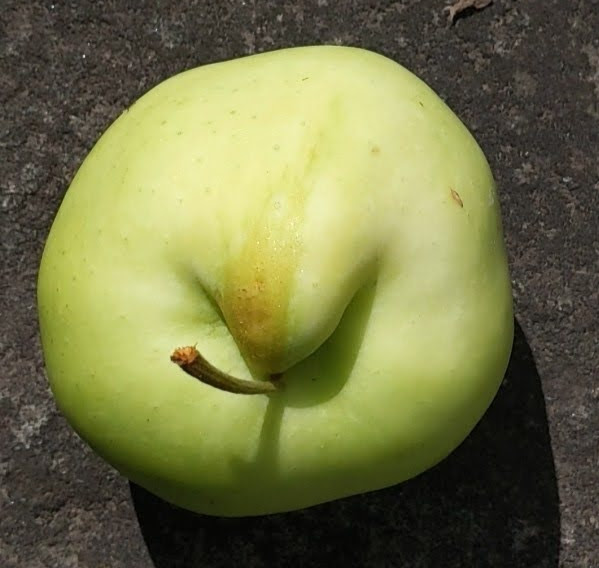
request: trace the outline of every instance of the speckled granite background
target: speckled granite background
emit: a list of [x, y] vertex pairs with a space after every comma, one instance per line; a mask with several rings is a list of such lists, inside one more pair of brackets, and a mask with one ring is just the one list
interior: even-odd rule
[[[599, 567], [599, 0], [500, 0], [447, 28], [441, 0], [363, 1], [238, 0], [174, 2], [81, 2], [3, 0], [0, 11], [0, 267], [0, 566], [4, 568], [293, 567], [345, 566], [354, 567]], [[512, 271], [518, 325], [514, 352], [506, 380], [491, 409], [469, 439], [439, 467], [404, 485], [282, 516], [235, 520], [204, 518], [175, 509], [127, 483], [79, 441], [56, 410], [46, 385], [37, 334], [35, 278], [43, 243], [69, 180], [97, 137], [121, 111], [147, 89], [175, 72], [201, 64], [279, 47], [315, 43], [359, 45], [379, 51], [407, 65], [439, 92], [474, 132], [489, 157], [499, 185]]]

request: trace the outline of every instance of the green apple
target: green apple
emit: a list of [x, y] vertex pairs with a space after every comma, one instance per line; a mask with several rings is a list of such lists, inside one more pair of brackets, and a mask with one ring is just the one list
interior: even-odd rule
[[166, 500], [196, 512], [227, 516], [257, 515], [297, 509], [399, 483], [438, 463], [463, 441], [487, 409], [505, 373], [513, 338], [512, 297], [495, 184], [485, 156], [465, 126], [427, 85], [395, 62], [366, 50], [338, 47], [308, 47], [282, 50], [200, 67], [172, 77], [149, 91], [114, 122], [85, 159], [64, 198], [49, 235], [39, 272], [38, 299], [42, 343], [50, 384], [59, 407], [78, 434], [122, 474]]

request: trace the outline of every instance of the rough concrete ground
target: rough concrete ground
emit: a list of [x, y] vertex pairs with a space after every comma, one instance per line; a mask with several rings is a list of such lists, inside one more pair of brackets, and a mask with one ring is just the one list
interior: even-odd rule
[[[442, 0], [358, 1], [278, 1], [238, 0], [146, 3], [121, 1], [33, 2], [3, 0], [0, 12], [0, 251], [0, 565], [4, 568], [80, 567], [109, 568], [264, 566], [499, 567], [599, 567], [599, 11], [598, 0], [499, 0], [447, 27]], [[35, 302], [35, 276], [44, 240], [65, 190], [79, 163], [108, 124], [146, 89], [178, 71], [204, 63], [284, 46], [317, 43], [360, 45], [388, 55], [415, 71], [443, 96], [475, 134], [487, 154], [499, 184], [513, 280], [518, 326], [515, 350], [505, 384], [487, 415], [469, 439], [449, 458], [433, 470], [401, 486], [287, 515], [248, 520], [213, 519], [195, 516], [170, 507], [123, 480], [76, 438], [54, 406], [45, 380], [38, 338]]]

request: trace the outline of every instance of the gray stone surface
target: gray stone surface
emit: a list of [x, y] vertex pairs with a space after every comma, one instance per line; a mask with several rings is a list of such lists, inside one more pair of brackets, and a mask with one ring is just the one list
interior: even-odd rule
[[[31, 2], [3, 0], [0, 12], [0, 514], [0, 566], [4, 568], [143, 568], [259, 566], [493, 567], [599, 567], [599, 0], [497, 0], [485, 10], [468, 14], [447, 28], [442, 0], [360, 1], [239, 0], [174, 2]], [[514, 352], [504, 386], [479, 427], [453, 455], [433, 470], [402, 486], [285, 515], [248, 520], [205, 518], [174, 509], [126, 482], [79, 441], [56, 410], [46, 384], [39, 346], [35, 302], [36, 272], [45, 237], [68, 183], [93, 142], [117, 115], [147, 89], [177, 71], [201, 64], [279, 47], [318, 43], [350, 44], [375, 49], [407, 65], [439, 92], [473, 131], [489, 157], [499, 185], [512, 272], [518, 327]]]

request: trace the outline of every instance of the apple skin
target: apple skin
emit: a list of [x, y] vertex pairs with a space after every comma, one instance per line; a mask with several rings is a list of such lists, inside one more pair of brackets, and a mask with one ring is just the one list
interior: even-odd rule
[[[437, 464], [461, 443], [488, 408], [504, 376], [513, 340], [512, 294], [495, 185], [485, 156], [465, 126], [428, 86], [396, 62], [357, 48], [317, 46], [282, 50], [200, 67], [172, 77], [148, 92], [114, 122], [85, 159], [62, 202], [46, 243], [39, 274], [38, 300], [42, 345], [50, 384], [58, 406], [74, 429], [95, 451], [127, 477], [169, 502], [200, 513], [225, 516], [246, 516], [288, 511], [397, 484]], [[194, 344], [211, 364], [239, 378], [259, 380], [283, 371], [281, 390], [269, 396], [224, 393], [189, 376], [168, 359], [175, 347]]]

